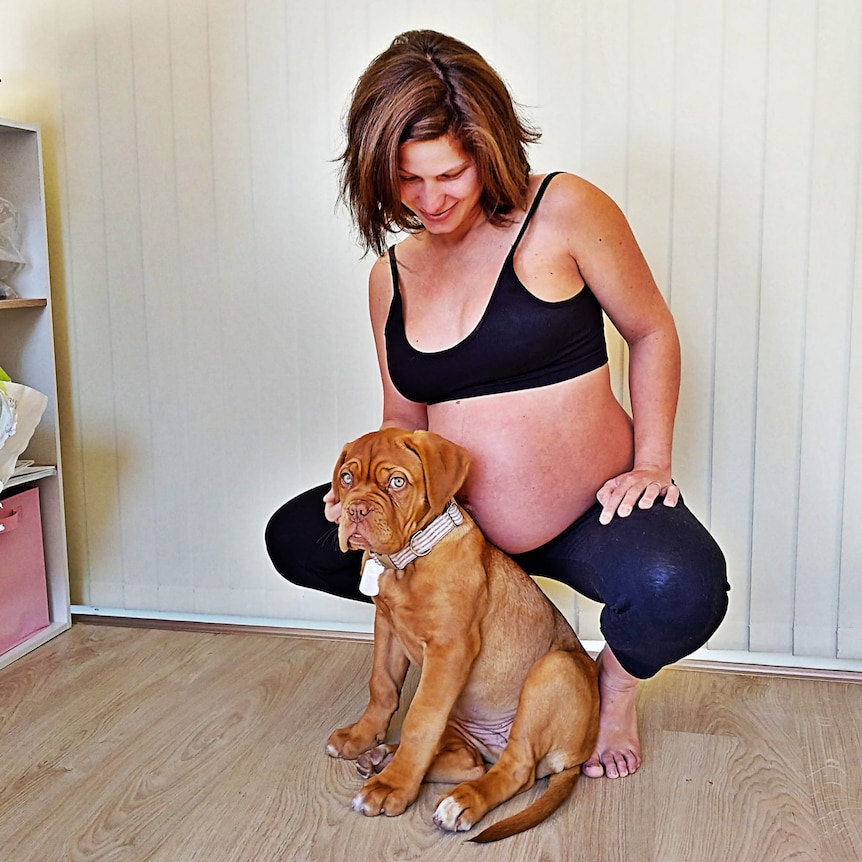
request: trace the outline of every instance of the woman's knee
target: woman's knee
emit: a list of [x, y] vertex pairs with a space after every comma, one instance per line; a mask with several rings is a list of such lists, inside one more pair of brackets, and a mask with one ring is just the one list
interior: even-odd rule
[[[626, 577], [610, 597], [602, 615], [602, 627], [611, 646], [626, 669], [640, 677], [652, 676], [661, 667], [683, 658], [703, 646], [716, 631], [727, 612], [729, 587], [724, 555], [710, 534], [688, 512], [679, 512], [667, 520], [659, 540], [644, 543], [638, 551], [637, 565], [630, 559], [634, 577]], [[613, 644], [614, 639], [620, 643], [619, 649]]]
[[285, 579], [304, 587], [313, 576], [307, 562], [316, 545], [325, 545], [333, 541], [334, 525], [328, 523], [323, 516], [322, 496], [325, 491], [325, 485], [305, 492], [283, 504], [271, 517], [265, 528], [264, 537], [266, 549], [275, 568]]
[[679, 555], [674, 561], [660, 560], [649, 563], [640, 571], [641, 579], [638, 590], [630, 598], [640, 606], [640, 611], [649, 621], [657, 636], [662, 634], [667, 638], [677, 638], [690, 652], [702, 646], [718, 627], [727, 612], [729, 586], [727, 582], [724, 558], [717, 546], [711, 554]]
[[329, 485], [323, 485], [305, 492], [287, 502], [272, 515], [265, 529], [265, 546], [275, 569], [283, 578], [297, 586], [313, 589], [346, 598], [364, 600], [358, 591], [360, 554], [356, 552], [343, 553], [339, 550], [336, 526], [325, 519], [322, 498]]

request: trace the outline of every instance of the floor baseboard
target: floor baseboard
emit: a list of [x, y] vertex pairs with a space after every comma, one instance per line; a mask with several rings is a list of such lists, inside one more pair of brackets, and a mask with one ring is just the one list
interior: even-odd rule
[[[72, 608], [73, 620], [78, 623], [121, 627], [226, 634], [250, 633], [284, 637], [324, 639], [359, 642], [373, 642], [372, 632], [346, 630], [345, 626], [318, 628], [303, 624], [295, 625], [270, 622], [243, 622], [241, 618], [209, 619], [192, 614], [187, 617], [142, 612], [124, 613], [102, 611], [94, 612]], [[741, 652], [723, 652], [710, 655], [710, 651], [705, 649], [675, 664], [674, 668], [698, 671], [803, 678], [862, 684], [862, 662], [827, 659], [820, 660], [775, 654], [757, 654]], [[601, 641], [585, 641], [584, 646], [594, 657], [603, 646]]]

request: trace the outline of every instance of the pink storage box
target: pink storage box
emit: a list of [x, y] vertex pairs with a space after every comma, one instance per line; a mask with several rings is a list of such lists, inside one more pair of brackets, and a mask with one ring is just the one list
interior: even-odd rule
[[0, 653], [9, 650], [49, 624], [48, 598], [38, 488], [33, 488], [1, 500], [0, 513]]

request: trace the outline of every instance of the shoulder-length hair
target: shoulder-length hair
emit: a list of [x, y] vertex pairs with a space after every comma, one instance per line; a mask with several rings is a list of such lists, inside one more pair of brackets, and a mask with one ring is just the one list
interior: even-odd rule
[[474, 161], [483, 190], [481, 201], [486, 216], [493, 224], [504, 224], [513, 210], [525, 208], [530, 170], [526, 145], [537, 142], [541, 133], [522, 118], [504, 82], [478, 52], [456, 39], [430, 30], [416, 30], [396, 36], [389, 48], [371, 62], [354, 87], [346, 121], [346, 146], [340, 157], [340, 198], [349, 209], [365, 249], [383, 254], [387, 232], [398, 230], [416, 231], [423, 228], [418, 218], [401, 204], [398, 171], [399, 146], [408, 141], [432, 140], [450, 134]]

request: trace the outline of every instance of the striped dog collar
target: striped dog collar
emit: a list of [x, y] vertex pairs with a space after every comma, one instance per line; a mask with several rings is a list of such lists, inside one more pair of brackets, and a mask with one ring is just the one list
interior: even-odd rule
[[407, 565], [419, 557], [425, 556], [451, 531], [462, 524], [464, 519], [461, 510], [453, 499], [442, 514], [438, 516], [429, 524], [412, 535], [406, 547], [397, 553], [389, 555], [371, 552], [370, 556], [386, 568], [400, 570], [405, 569]]

